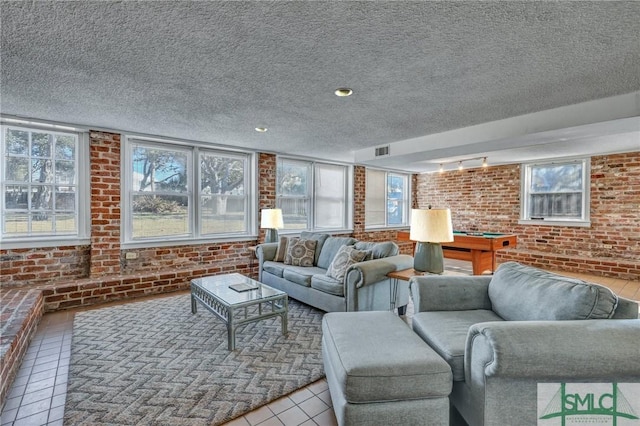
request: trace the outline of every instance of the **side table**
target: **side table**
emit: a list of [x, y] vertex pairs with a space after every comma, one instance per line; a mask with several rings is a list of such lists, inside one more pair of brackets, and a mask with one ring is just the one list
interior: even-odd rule
[[417, 276], [434, 275], [446, 275], [467, 276], [468, 274], [458, 272], [444, 271], [443, 274], [435, 274], [427, 272], [418, 271], [412, 268], [408, 268], [410, 269], [399, 270], [388, 273], [387, 276], [388, 278], [392, 279], [392, 283], [390, 287], [390, 311], [395, 309], [397, 294], [398, 280], [409, 281], [411, 277]]

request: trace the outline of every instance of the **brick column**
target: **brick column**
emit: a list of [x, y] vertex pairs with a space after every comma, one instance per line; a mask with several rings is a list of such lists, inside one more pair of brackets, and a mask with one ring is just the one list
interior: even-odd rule
[[353, 192], [354, 196], [353, 213], [353, 236], [358, 239], [363, 239], [365, 231], [365, 210], [366, 188], [366, 168], [363, 166], [354, 166], [354, 185]]
[[[260, 212], [265, 208], [276, 208], [276, 172], [277, 168], [276, 161], [276, 155], [267, 153], [259, 153], [259, 162], [258, 166], [259, 182], [259, 189], [258, 210]], [[259, 229], [258, 243], [264, 242], [265, 234], [265, 230]], [[258, 215], [258, 225], [260, 222], [260, 213]]]
[[90, 151], [91, 223], [90, 278], [107, 275], [117, 275], [121, 273], [120, 251], [121, 181], [121, 136], [117, 134], [95, 131], [90, 131]]

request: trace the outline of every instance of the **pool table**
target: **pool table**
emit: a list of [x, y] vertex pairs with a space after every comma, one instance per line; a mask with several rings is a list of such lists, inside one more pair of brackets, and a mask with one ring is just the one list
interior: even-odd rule
[[[496, 259], [495, 252], [498, 250], [517, 246], [517, 235], [496, 233], [477, 233], [454, 231], [454, 242], [442, 243], [443, 253], [444, 257], [454, 259], [472, 261], [473, 275], [480, 275], [486, 271], [494, 272], [496, 268]], [[399, 241], [409, 241], [409, 232], [405, 231], [399, 231], [397, 237]]]

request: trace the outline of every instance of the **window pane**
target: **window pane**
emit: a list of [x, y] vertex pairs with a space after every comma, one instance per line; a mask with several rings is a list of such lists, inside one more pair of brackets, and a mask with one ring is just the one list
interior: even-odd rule
[[5, 188], [5, 209], [24, 209], [24, 210], [28, 209], [28, 197], [29, 189], [28, 185], [7, 185]]
[[366, 186], [365, 221], [365, 226], [385, 226], [385, 211], [386, 193], [385, 172], [373, 170], [366, 170]]
[[18, 235], [23, 234], [28, 234], [29, 230], [29, 213], [8, 213], [4, 215], [3, 224], [3, 230], [4, 234]]
[[202, 197], [201, 210], [202, 234], [217, 234], [247, 232], [247, 223], [245, 213], [246, 209], [244, 197], [225, 195], [219, 195], [217, 196], [206, 196]]
[[132, 189], [136, 191], [148, 191], [153, 192], [157, 191], [168, 192], [187, 192], [187, 160], [188, 154], [185, 152], [140, 146], [135, 146], [133, 152], [133, 170]]
[[133, 198], [133, 238], [145, 238], [163, 236], [182, 235], [190, 233], [188, 217], [188, 196], [135, 195]]
[[7, 129], [6, 136], [7, 134], [6, 145], [6, 154], [23, 155], [28, 155], [29, 137], [29, 132], [20, 130], [11, 129]]
[[310, 197], [308, 185], [311, 174], [311, 164], [306, 162], [286, 161], [279, 161], [277, 168], [277, 207], [282, 209], [285, 229], [291, 229], [295, 230], [304, 229], [308, 229], [310, 225], [309, 217]]
[[32, 142], [31, 155], [35, 157], [40, 157], [51, 158], [51, 151], [52, 135], [45, 133], [32, 133]]
[[31, 187], [31, 201], [30, 210], [52, 210], [52, 187], [48, 185], [35, 185]]
[[316, 219], [315, 228], [345, 228], [346, 181], [346, 170], [344, 166], [321, 164], [317, 164], [315, 170], [315, 201], [316, 203], [315, 214]]
[[404, 223], [404, 208], [406, 197], [406, 178], [403, 176], [388, 174], [387, 183], [387, 225], [399, 225]]
[[71, 211], [75, 211], [75, 204], [76, 196], [74, 188], [64, 187], [56, 187], [55, 208], [56, 211], [64, 211], [62, 210]]
[[71, 136], [65, 135], [56, 135], [55, 156], [56, 159], [69, 160], [75, 160], [75, 138]]
[[5, 159], [6, 173], [5, 171], [7, 181], [28, 182], [29, 180], [29, 162], [28, 158], [22, 157], [8, 157]]
[[584, 175], [585, 162], [572, 162], [562, 164], [547, 164], [529, 165], [524, 169], [529, 180], [525, 197], [526, 203], [525, 219], [565, 219], [583, 220], [585, 216], [584, 205], [584, 194], [589, 188], [585, 188]]
[[41, 212], [35, 212], [31, 214], [31, 233], [51, 234], [54, 230], [54, 215], [50, 212], [45, 211]]
[[77, 226], [76, 222], [76, 218], [74, 214], [57, 214], [55, 217], [55, 225], [57, 233], [73, 233]]
[[69, 184], [71, 185], [75, 184], [75, 163], [71, 161], [55, 161], [55, 174], [56, 172], [55, 181], [57, 183]]
[[563, 165], [533, 166], [531, 170], [531, 192], [558, 192], [582, 190], [582, 164], [565, 164]]
[[53, 182], [54, 177], [53, 172], [52, 161], [45, 159], [38, 159], [32, 160], [31, 181], [44, 183], [49, 182]]
[[[15, 129], [3, 126], [3, 137], [4, 151], [8, 154], [2, 158], [5, 172], [1, 187], [4, 194], [3, 228], [4, 236], [34, 236], [65, 234], [78, 234], [77, 205], [77, 163], [76, 158], [78, 135], [39, 130]], [[53, 160], [54, 152], [61, 160]], [[9, 182], [25, 182], [15, 186]], [[54, 187], [54, 182], [66, 184]]]
[[201, 177], [201, 190], [203, 195], [210, 194], [229, 194], [240, 195], [244, 194], [244, 183], [245, 171], [244, 160], [236, 158], [232, 158], [208, 153], [200, 155]]

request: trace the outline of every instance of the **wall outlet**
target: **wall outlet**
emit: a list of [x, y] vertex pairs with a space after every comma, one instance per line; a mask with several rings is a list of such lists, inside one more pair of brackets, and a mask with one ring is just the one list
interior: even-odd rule
[[125, 257], [128, 260], [137, 259], [138, 257], [138, 253], [134, 252], [126, 252]]

